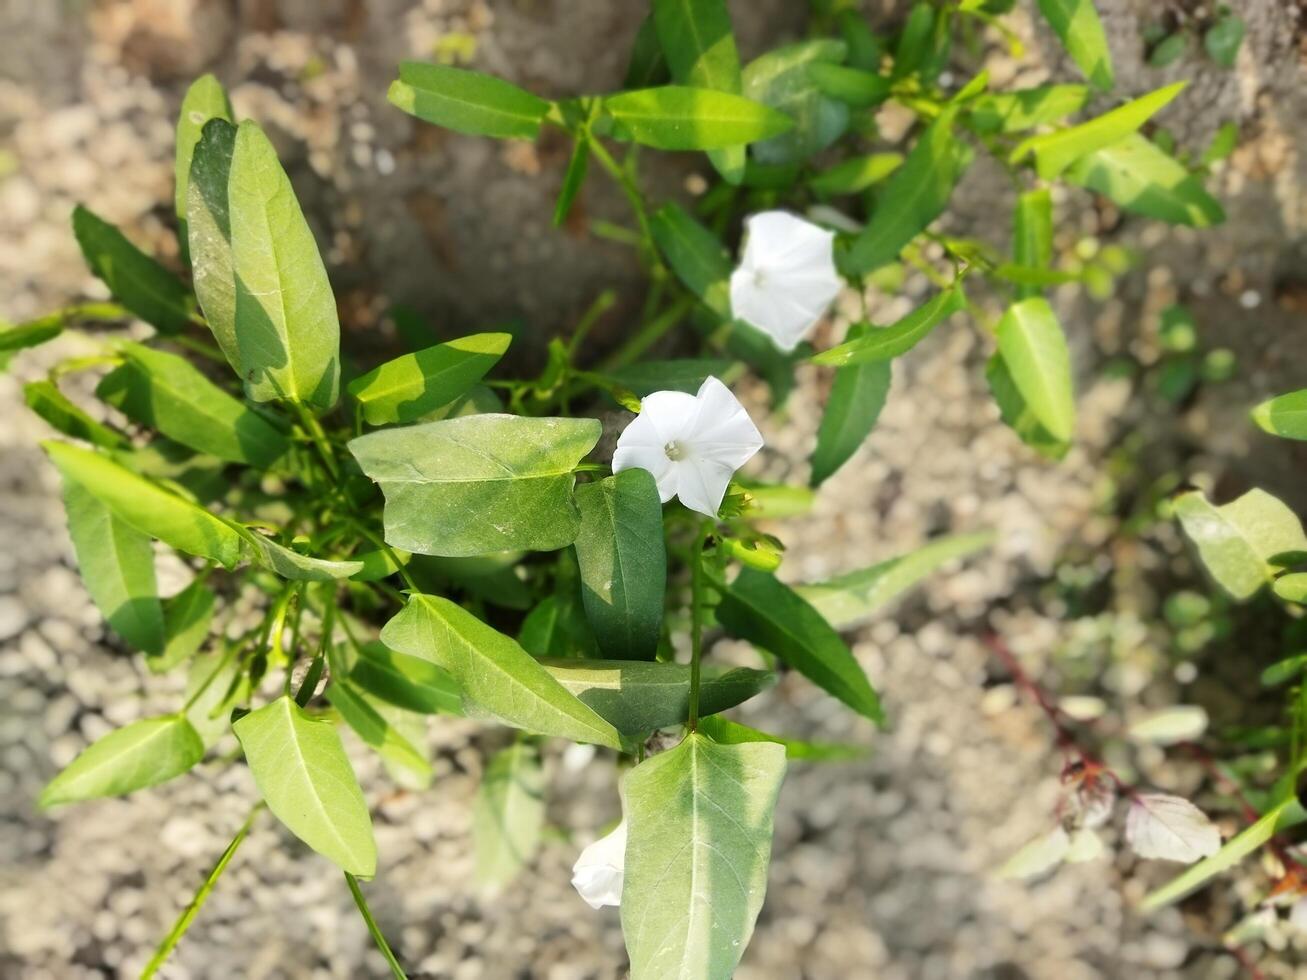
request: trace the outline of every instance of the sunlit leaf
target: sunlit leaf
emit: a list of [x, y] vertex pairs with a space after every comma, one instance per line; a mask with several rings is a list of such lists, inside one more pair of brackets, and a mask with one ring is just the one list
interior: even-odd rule
[[1125, 210], [1167, 222], [1201, 228], [1220, 223], [1226, 218], [1221, 205], [1206, 191], [1198, 177], [1144, 136], [1133, 134], [1109, 146], [1083, 157], [1070, 167], [1065, 176], [1068, 181], [1103, 195]]
[[789, 117], [759, 102], [738, 95], [692, 87], [670, 85], [603, 96], [602, 106], [616, 125], [613, 135], [663, 150], [714, 149], [737, 146], [768, 138], [787, 131], [793, 124]]
[[869, 750], [866, 746], [835, 743], [812, 742], [773, 735], [727, 719], [718, 714], [700, 718], [699, 730], [719, 744], [739, 744], [751, 742], [766, 742], [781, 745], [785, 748], [787, 759], [811, 761], [848, 761], [866, 756]]
[[94, 798], [122, 795], [169, 780], [193, 767], [203, 757], [204, 747], [198, 735], [183, 715], [169, 715], [139, 720], [111, 732], [90, 745], [49, 783], [42, 792], [38, 802], [42, 808]]
[[1162, 859], [1190, 863], [1217, 853], [1221, 846], [1220, 831], [1202, 812], [1188, 800], [1172, 795], [1157, 793], [1138, 793], [1132, 797], [1126, 825], [1126, 838], [1139, 857]]
[[174, 204], [179, 226], [178, 232], [183, 254], [188, 253], [188, 233], [187, 229], [188, 193], [193, 156], [204, 126], [211, 119], [217, 118], [230, 122], [234, 120], [231, 105], [221, 84], [212, 74], [205, 74], [196, 79], [190, 86], [183, 98], [177, 122], [175, 144], [175, 185]]
[[351, 382], [347, 390], [361, 404], [366, 421], [372, 425], [384, 425], [414, 421], [463, 395], [495, 365], [509, 346], [511, 335], [504, 333], [481, 333], [461, 338], [398, 357], [379, 366]]
[[1018, 301], [1009, 307], [997, 328], [998, 350], [1003, 362], [1023, 400], [1041, 426], [1057, 441], [1070, 441], [1075, 425], [1075, 410], [1069, 354], [1063, 332], [1050, 305], [1041, 297], [1035, 296]]
[[966, 298], [961, 286], [957, 285], [942, 291], [927, 302], [888, 327], [867, 329], [838, 346], [812, 356], [813, 363], [837, 367], [886, 361], [907, 352], [939, 324], [965, 306]]
[[506, 138], [535, 139], [550, 107], [550, 103], [504, 80], [472, 71], [443, 65], [406, 61], [399, 65], [399, 78], [391, 83], [387, 96], [390, 103], [424, 121], [467, 134]]
[[1098, 89], [1105, 91], [1113, 86], [1113, 67], [1105, 33], [1092, 0], [1039, 0], [1040, 10], [1086, 78]]
[[1284, 503], [1262, 490], [1255, 488], [1228, 504], [1214, 507], [1200, 491], [1188, 491], [1174, 499], [1173, 509], [1186, 535], [1193, 544], [1202, 563], [1214, 580], [1237, 600], [1246, 599], [1270, 582], [1281, 565], [1295, 563], [1307, 554], [1307, 537], [1297, 516]]
[[1090, 89], [1082, 85], [1047, 85], [1026, 89], [983, 94], [968, 104], [965, 118], [971, 127], [980, 133], [1018, 133], [1060, 120], [1081, 110], [1088, 100]]
[[810, 67], [820, 63], [836, 63], [843, 60], [847, 47], [840, 41], [823, 39], [799, 42], [767, 52], [748, 64], [743, 71], [743, 90], [745, 95], [778, 110], [794, 122], [789, 131], [760, 143], [751, 149], [758, 161], [767, 164], [798, 163], [829, 146], [848, 128], [849, 107], [824, 93], [810, 73]]
[[165, 334], [177, 333], [186, 329], [190, 322], [191, 308], [188, 291], [174, 275], [134, 245], [115, 227], [79, 204], [73, 211], [73, 226], [75, 237], [92, 272], [106, 284], [114, 298], [134, 314]]

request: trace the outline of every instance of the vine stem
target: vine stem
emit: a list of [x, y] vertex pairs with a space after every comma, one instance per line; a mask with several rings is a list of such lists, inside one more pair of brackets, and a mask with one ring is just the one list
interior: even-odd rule
[[689, 705], [687, 728], [693, 733], [698, 727], [699, 711], [703, 621], [702, 616], [704, 577], [702, 566], [704, 547], [712, 528], [711, 522], [704, 521], [701, 525], [690, 555], [691, 583], [691, 659]]
[[313, 442], [334, 484], [339, 484], [339, 470], [324, 431], [318, 421], [309, 410], [299, 402], [292, 402], [299, 417], [302, 426]]
[[688, 294], [681, 297], [665, 309], [660, 315], [644, 324], [625, 344], [603, 362], [602, 370], [611, 370], [625, 366], [635, 360], [656, 343], [692, 309], [696, 299]]
[[407, 976], [388, 944], [372, 914], [355, 876], [348, 872], [343, 872], [356, 905], [377, 947], [389, 965], [393, 977], [397, 980], [407, 980]]
[[140, 980], [149, 980], [167, 960], [195, 918], [242, 842], [248, 834], [256, 817], [265, 804], [259, 802], [252, 809], [242, 825], [187, 906], [182, 912], [167, 935], [156, 949], [154, 955], [142, 972]]
[[640, 228], [643, 244], [649, 253], [655, 267], [661, 267], [662, 261], [654, 242], [650, 223], [642, 195], [631, 176], [612, 156], [598, 138], [590, 137], [589, 142], [592, 156], [620, 187], [630, 203]]

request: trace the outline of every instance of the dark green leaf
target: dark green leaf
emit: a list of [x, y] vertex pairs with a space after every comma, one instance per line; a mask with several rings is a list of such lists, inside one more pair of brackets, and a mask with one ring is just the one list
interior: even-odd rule
[[888, 78], [871, 72], [836, 64], [818, 62], [809, 65], [809, 76], [817, 87], [826, 95], [855, 108], [868, 108], [878, 105], [889, 97], [893, 85]]
[[352, 381], [347, 390], [361, 404], [366, 421], [372, 425], [384, 425], [414, 421], [462, 396], [496, 364], [511, 342], [511, 335], [504, 333], [480, 333], [460, 338], [393, 359]]
[[1133, 134], [1113, 145], [1084, 157], [1068, 170], [1065, 179], [1103, 195], [1125, 210], [1172, 223], [1202, 228], [1222, 222], [1225, 217], [1222, 207], [1203, 187], [1201, 181], [1176, 160], [1142, 135]]
[[24, 386], [24, 399], [27, 406], [36, 414], [61, 433], [107, 449], [123, 449], [131, 444], [126, 437], [93, 419], [63, 395], [53, 382], [44, 380], [29, 383]]
[[966, 108], [966, 118], [972, 128], [980, 133], [1017, 133], [1060, 120], [1081, 110], [1089, 98], [1089, 88], [1082, 85], [1046, 85], [1001, 93], [987, 93], [976, 98]]
[[1148, 56], [1148, 63], [1151, 67], [1158, 68], [1165, 67], [1173, 63], [1183, 56], [1188, 44], [1187, 37], [1182, 33], [1174, 33], [1165, 37], [1153, 47]]
[[843, 10], [836, 16], [840, 35], [847, 45], [847, 62], [852, 66], [868, 71], [875, 72], [879, 70], [884, 54], [883, 42], [871, 30], [861, 12], [853, 10]]
[[197, 733], [183, 715], [171, 715], [141, 720], [112, 731], [89, 746], [45, 787], [37, 803], [43, 808], [94, 798], [122, 795], [169, 780], [193, 767], [203, 757], [204, 747]]
[[348, 677], [352, 683], [381, 699], [406, 710], [426, 714], [463, 715], [462, 692], [450, 674], [442, 668], [423, 658], [395, 652], [378, 643], [363, 645]]
[[828, 147], [844, 133], [849, 124], [849, 110], [845, 104], [824, 94], [810, 74], [810, 68], [816, 63], [837, 63], [843, 60], [847, 50], [843, 42], [834, 40], [812, 40], [786, 46], [769, 52], [752, 61], [743, 71], [743, 91], [745, 95], [780, 112], [793, 121], [792, 129], [752, 147], [753, 156], [760, 162], [768, 164], [798, 163]]
[[889, 360], [908, 351], [946, 318], [965, 307], [966, 300], [960, 284], [945, 290], [889, 327], [867, 329], [843, 344], [812, 356], [812, 362], [821, 365], [841, 367]]
[[179, 224], [179, 237], [183, 253], [187, 253], [189, 248], [187, 227], [188, 205], [188, 192], [193, 156], [205, 125], [211, 119], [218, 118], [231, 123], [233, 115], [227, 95], [222, 86], [212, 74], [206, 74], [192, 82], [183, 99], [177, 123], [175, 145], [175, 211]]
[[652, 10], [642, 20], [635, 36], [622, 88], [629, 90], [648, 88], [663, 84], [670, 79], [669, 69], [660, 44]]
[[651, 230], [656, 244], [668, 263], [687, 288], [701, 299], [709, 309], [723, 319], [730, 319], [729, 280], [733, 267], [726, 249], [714, 234], [674, 202], [663, 206], [651, 219]]
[[229, 178], [237, 131], [235, 126], [221, 119], [213, 119], [204, 125], [200, 139], [194, 148], [187, 194], [187, 231], [190, 257], [193, 268], [193, 286], [208, 326], [236, 374], [244, 379], [235, 323], [236, 290], [231, 241]]
[[488, 762], [479, 785], [473, 813], [475, 874], [478, 882], [496, 889], [508, 885], [534, 855], [540, 845], [545, 819], [545, 781], [538, 748], [519, 742], [497, 753]]
[[353, 577], [364, 569], [363, 562], [356, 560], [335, 561], [302, 554], [278, 543], [254, 531], [244, 530], [243, 536], [248, 546], [247, 550], [253, 560], [284, 578], [294, 581], [324, 581], [339, 580]]
[[467, 134], [506, 138], [535, 139], [550, 107], [550, 103], [501, 79], [471, 71], [440, 65], [409, 61], [400, 63], [398, 79], [391, 83], [387, 97], [392, 104], [424, 121]]
[[764, 104], [738, 95], [684, 86], [663, 86], [655, 88], [625, 92], [603, 97], [602, 106], [618, 126], [613, 135], [663, 150], [715, 149], [742, 145], [771, 137], [786, 131], [794, 125], [788, 117]]
[[660, 390], [672, 390], [695, 393], [708, 376], [720, 377], [732, 367], [732, 361], [725, 359], [701, 358], [687, 358], [667, 361], [641, 361], [609, 372], [604, 376], [609, 380], [641, 397]]
[[1039, 0], [1040, 10], [1086, 78], [1098, 89], [1105, 91], [1111, 88], [1114, 80], [1112, 62], [1105, 34], [1092, 0]]
[[847, 160], [809, 178], [808, 186], [820, 195], [836, 196], [859, 193], [887, 178], [903, 164], [903, 155], [896, 153], [881, 153]]
[[557, 227], [562, 227], [583, 184], [587, 173], [590, 145], [586, 139], [582, 138], [575, 141], [556, 204], [552, 222]]
[[1233, 68], [1245, 33], [1245, 24], [1243, 20], [1231, 13], [1227, 13], [1205, 32], [1203, 39], [1204, 47], [1211, 58], [1220, 66], [1228, 69]]
[[134, 314], [164, 334], [177, 333], [186, 329], [190, 322], [191, 308], [188, 291], [174, 275], [131, 243], [118, 229], [79, 204], [73, 211], [74, 234], [91, 271], [106, 284], [114, 298]]
[[[857, 451], [874, 427], [888, 395], [892, 374], [892, 361], [881, 360], [838, 368], [823, 414], [811, 460], [810, 486], [818, 486], [837, 471]], [[849, 331], [849, 340], [856, 340], [871, 329], [866, 324], [855, 324]]]
[[64, 320], [62, 316], [54, 315], [0, 330], [0, 354], [39, 346], [59, 336], [64, 330]]
[[902, 79], [914, 73], [920, 73], [926, 81], [933, 81], [939, 74], [947, 57], [949, 42], [947, 24], [941, 12], [936, 10], [933, 4], [922, 0], [912, 6], [895, 48], [892, 69], [893, 79]]

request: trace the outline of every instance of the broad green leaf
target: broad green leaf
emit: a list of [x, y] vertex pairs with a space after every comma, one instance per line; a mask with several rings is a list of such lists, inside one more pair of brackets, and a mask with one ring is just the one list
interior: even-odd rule
[[820, 365], [841, 367], [887, 361], [908, 351], [940, 323], [965, 306], [966, 298], [960, 285], [954, 285], [938, 294], [929, 301], [888, 327], [866, 329], [845, 343], [812, 356], [812, 362]]
[[462, 715], [463, 693], [447, 671], [426, 659], [393, 651], [378, 643], [363, 645], [349, 673], [349, 680], [363, 690], [393, 705], [416, 713]]
[[294, 581], [322, 581], [339, 580], [353, 577], [364, 569], [363, 561], [354, 560], [339, 561], [324, 559], [302, 554], [271, 540], [255, 531], [246, 529], [243, 535], [253, 560], [284, 578]]
[[210, 747], [229, 730], [232, 707], [247, 699], [249, 694], [249, 676], [236, 656], [215, 653], [211, 655], [198, 657], [192, 663], [188, 673], [185, 694], [188, 705], [185, 714], [206, 748]]
[[1227, 11], [1217, 22], [1206, 31], [1203, 37], [1204, 48], [1212, 59], [1223, 68], [1233, 68], [1245, 33], [1245, 24], [1242, 19]]
[[375, 432], [352, 440], [348, 446], [365, 474], [380, 485], [385, 496], [385, 541], [396, 548], [427, 555], [468, 556], [515, 549], [549, 551], [564, 547], [574, 540], [581, 520], [572, 498], [575, 465], [595, 446], [602, 428], [594, 419], [532, 418], [500, 414], [476, 415]]
[[1069, 353], [1064, 334], [1050, 305], [1040, 296], [1019, 300], [1007, 309], [997, 328], [998, 351], [1017, 389], [1034, 416], [1055, 440], [1070, 441], [1075, 425], [1075, 409]]
[[688, 150], [715, 149], [742, 145], [765, 139], [787, 131], [794, 123], [786, 116], [763, 104], [738, 95], [691, 87], [670, 85], [602, 97], [602, 107], [616, 123], [614, 135], [662, 150]]
[[649, 11], [641, 22], [635, 36], [622, 88], [628, 90], [648, 88], [662, 84], [670, 79], [669, 69], [658, 35], [653, 13]]
[[1193, 544], [1202, 563], [1217, 583], [1237, 600], [1247, 599], [1272, 580], [1280, 567], [1298, 562], [1307, 556], [1307, 537], [1297, 516], [1282, 501], [1259, 489], [1253, 489], [1228, 504], [1214, 507], [1200, 491], [1188, 491], [1175, 498], [1172, 508], [1186, 535]]
[[[741, 94], [741, 68], [728, 10], [724, 0], [653, 0], [652, 16], [661, 50], [668, 64], [672, 77], [677, 84], [737, 94]], [[714, 166], [728, 183], [739, 184], [745, 173], [746, 147], [736, 146], [710, 151], [709, 156]]]
[[64, 317], [57, 315], [53, 315], [30, 322], [0, 329], [0, 352], [5, 354], [42, 345], [60, 335], [64, 328]]
[[185, 358], [127, 341], [119, 347], [125, 362], [104, 378], [96, 390], [97, 396], [120, 410], [135, 422], [157, 431], [183, 445], [226, 461], [249, 464], [265, 470], [289, 450], [289, 441], [284, 433], [263, 417], [215, 385]]
[[381, 640], [388, 648], [429, 660], [450, 672], [468, 701], [510, 725], [530, 732], [622, 748], [622, 738], [613, 726], [572, 695], [512, 639], [495, 630], [445, 598], [413, 593], [404, 607], [381, 631]]
[[69, 530], [77, 557], [79, 572], [95, 604], [117, 634], [133, 647], [149, 655], [161, 655], [165, 644], [163, 609], [158, 594], [152, 542], [148, 536], [125, 522], [88, 489], [71, 477], [64, 475], [64, 500]]
[[1018, 133], [1060, 120], [1081, 110], [1089, 99], [1090, 89], [1085, 85], [1045, 85], [1026, 89], [981, 95], [968, 104], [965, 117], [971, 128], [981, 133]]
[[1298, 391], [1278, 396], [1260, 404], [1252, 412], [1253, 421], [1262, 429], [1268, 433], [1290, 439], [1307, 440], [1307, 388]]
[[[680, 663], [579, 659], [547, 659], [542, 662], [551, 675], [565, 688], [625, 735], [642, 736], [654, 730], [685, 724], [688, 714], [690, 683], [690, 666]], [[771, 672], [746, 668], [723, 669], [707, 665], [702, 668], [699, 710], [701, 717], [714, 714], [744, 702], [772, 684], [776, 678]]]
[[[1043, 188], [1020, 194], [1014, 214], [1013, 241], [1013, 258], [1016, 265], [1029, 269], [1046, 270], [1051, 266], [1053, 255], [1053, 234], [1051, 197], [1048, 190]], [[1019, 285], [1016, 291], [1017, 298], [1039, 295], [1041, 289], [1034, 285]]]
[[339, 380], [339, 327], [336, 304], [322, 259], [287, 176], [268, 138], [256, 124], [247, 120], [238, 127], [229, 173], [229, 206], [231, 253], [235, 287], [235, 332], [247, 394], [255, 401], [289, 400], [323, 412], [336, 402]]
[[648, 759], [625, 774], [623, 784], [628, 835], [621, 906], [622, 927], [631, 963], [631, 980], [673, 979], [724, 980], [732, 976], [749, 940], [765, 894], [775, 803], [786, 767], [784, 748], [766, 743], [719, 745], [693, 732], [675, 748]]
[[368, 808], [333, 721], [307, 713], [287, 694], [235, 721], [233, 727], [260, 793], [272, 813], [303, 842], [351, 874], [369, 877], [376, 871], [376, 848]]
[[550, 103], [504, 80], [472, 71], [428, 63], [405, 61], [399, 65], [399, 78], [391, 83], [387, 96], [391, 104], [424, 121], [463, 133], [501, 138], [535, 139], [550, 107]]
[[556, 227], [561, 227], [565, 222], [574, 201], [580, 191], [586, 177], [590, 152], [590, 143], [586, 138], [580, 138], [575, 141], [555, 207], [553, 222]]
[[796, 586], [797, 593], [810, 604], [836, 629], [844, 630], [860, 624], [901, 594], [949, 562], [964, 558], [990, 546], [996, 538], [992, 531], [939, 537], [911, 552], [821, 582]]
[[496, 364], [511, 342], [511, 335], [504, 333], [475, 334], [437, 345], [393, 359], [352, 381], [347, 390], [361, 405], [365, 419], [372, 425], [386, 425], [414, 421], [462, 396]]
[[229, 178], [237, 132], [236, 127], [223, 119], [213, 119], [204, 125], [200, 139], [194, 148], [187, 191], [187, 237], [193, 274], [193, 287], [208, 326], [232, 368], [239, 377], [245, 378], [236, 331], [236, 289], [231, 240]]
[[479, 786], [473, 812], [475, 875], [479, 883], [498, 889], [510, 883], [540, 847], [545, 819], [545, 781], [538, 748], [519, 743], [498, 752], [488, 761]]
[[163, 488], [96, 452], [57, 442], [44, 442], [43, 447], [65, 479], [79, 484], [101, 501], [118, 518], [138, 531], [156, 538], [185, 553], [211, 559], [229, 568], [240, 562], [244, 549], [242, 536], [224, 521], [186, 499]]
[[1092, 0], [1038, 0], [1041, 12], [1060, 39], [1073, 60], [1087, 79], [1098, 89], [1107, 92], [1113, 85], [1113, 67], [1105, 33]]
[[863, 715], [879, 724], [884, 720], [879, 698], [848, 647], [818, 611], [801, 596], [770, 574], [745, 567], [723, 594], [717, 610], [718, 620], [730, 635], [748, 641], [777, 656], [817, 685]]
[[945, 110], [922, 134], [901, 167], [894, 172], [878, 196], [879, 203], [864, 231], [853, 242], [842, 263], [853, 275], [862, 276], [896, 259], [903, 248], [942, 213], [958, 180], [971, 161], [972, 153], [968, 146], [953, 135], [956, 106]]
[[53, 382], [46, 380], [27, 383], [24, 387], [24, 398], [26, 406], [62, 434], [85, 441], [106, 449], [115, 450], [127, 448], [131, 443], [125, 436], [95, 420], [68, 399]]
[[842, 41], [827, 39], [800, 42], [770, 51], [751, 62], [743, 70], [743, 91], [745, 95], [780, 112], [793, 121], [792, 129], [752, 147], [752, 153], [759, 162], [766, 164], [798, 163], [828, 147], [844, 133], [848, 126], [850, 115], [848, 106], [824, 93], [810, 74], [810, 69], [814, 64], [842, 62], [847, 49]]
[[809, 178], [807, 186], [820, 195], [835, 196], [859, 193], [887, 178], [903, 164], [903, 155], [896, 153], [880, 153], [846, 160]]
[[216, 118], [231, 122], [233, 114], [227, 95], [219, 81], [211, 74], [206, 74], [192, 82], [183, 99], [177, 123], [175, 145], [175, 212], [179, 224], [178, 233], [183, 253], [188, 253], [188, 193], [193, 157], [204, 127], [209, 120]]
[[1185, 88], [1186, 82], [1178, 82], [1151, 92], [1102, 115], [1075, 126], [1026, 139], [1010, 155], [1014, 163], [1032, 152], [1035, 156], [1037, 173], [1044, 181], [1056, 178], [1071, 165], [1092, 153], [1110, 146], [1133, 134], [1154, 115], [1173, 100]]
[[191, 310], [188, 291], [174, 275], [132, 243], [116, 228], [79, 204], [74, 210], [72, 219], [75, 237], [92, 272], [106, 284], [114, 298], [135, 315], [165, 334], [179, 333], [190, 324]]
[[686, 358], [666, 361], [641, 361], [609, 372], [604, 376], [609, 380], [641, 397], [660, 390], [672, 390], [695, 393], [708, 376], [720, 377], [730, 370], [732, 362], [726, 359], [704, 358]]
[[[818, 486], [837, 471], [861, 446], [874, 427], [887, 398], [892, 378], [892, 361], [884, 360], [839, 367], [823, 412], [811, 460], [810, 486]], [[855, 341], [872, 329], [865, 324], [855, 324], [849, 331], [849, 339]]]
[[890, 79], [872, 72], [837, 64], [818, 62], [809, 65], [808, 75], [822, 93], [855, 108], [868, 108], [878, 105], [889, 97], [892, 86]]
[[421, 784], [429, 786], [432, 776], [432, 767], [423, 753], [391, 725], [383, 715], [367, 701], [365, 696], [345, 682], [335, 679], [326, 689], [325, 696], [349, 727], [370, 747], [384, 759], [415, 775]]
[[1172, 223], [1202, 228], [1221, 223], [1226, 218], [1221, 205], [1204, 188], [1201, 181], [1180, 163], [1142, 135], [1134, 134], [1081, 159], [1068, 170], [1065, 176], [1068, 181], [1103, 195], [1125, 210]]
[[194, 655], [207, 638], [212, 620], [216, 598], [215, 593], [197, 578], [178, 593], [163, 602], [165, 641], [162, 653], [158, 656], [148, 656], [146, 662], [151, 672], [160, 673], [166, 671]]
[[1002, 421], [1011, 428], [1024, 443], [1046, 458], [1054, 460], [1061, 460], [1070, 449], [1070, 441], [1054, 437], [1038, 420], [1024, 398], [1001, 355], [996, 352], [987, 363], [986, 379], [1000, 412]]
[[659, 250], [683, 284], [702, 300], [707, 307], [723, 319], [731, 319], [729, 281], [733, 266], [726, 249], [715, 235], [673, 201], [661, 207], [651, 218], [651, 232]]
[[576, 488], [576, 501], [582, 519], [574, 545], [580, 571], [582, 603], [602, 652], [612, 659], [652, 660], [661, 635], [666, 575], [666, 556], [663, 535], [662, 504], [654, 478], [648, 471], [633, 468]]
[[193, 767], [203, 757], [204, 747], [199, 736], [183, 715], [171, 715], [141, 720], [110, 732], [86, 748], [44, 788], [38, 801], [41, 808], [96, 798], [122, 795], [169, 780]]
[[718, 744], [738, 744], [762, 742], [784, 746], [787, 760], [842, 761], [865, 757], [869, 750], [863, 746], [848, 744], [812, 742], [776, 736], [724, 718], [719, 715], [700, 718], [698, 730]]

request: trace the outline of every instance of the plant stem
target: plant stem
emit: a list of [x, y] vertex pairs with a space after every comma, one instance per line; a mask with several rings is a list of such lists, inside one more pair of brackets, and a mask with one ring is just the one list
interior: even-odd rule
[[705, 543], [712, 529], [711, 521], [703, 521], [700, 527], [690, 554], [691, 586], [691, 660], [689, 706], [687, 728], [692, 732], [697, 729], [699, 716], [700, 684], [703, 628], [702, 611], [704, 585], [703, 554]]
[[407, 976], [391, 950], [384, 936], [372, 915], [355, 876], [348, 872], [343, 872], [356, 905], [377, 947], [389, 965], [393, 977], [397, 980], [407, 980]]
[[221, 350], [214, 345], [179, 333], [168, 338], [172, 343], [217, 363], [225, 363], [225, 356]]
[[656, 343], [691, 310], [696, 299], [687, 293], [673, 303], [656, 318], [647, 322], [621, 347], [603, 362], [602, 370], [611, 370], [624, 366], [635, 360]]
[[339, 472], [334, 456], [321, 425], [311, 412], [298, 402], [292, 402], [299, 417], [302, 426], [316, 447], [334, 485], [339, 483]]
[[141, 974], [141, 980], [149, 980], [166, 961], [197, 915], [218, 880], [251, 828], [255, 818], [264, 805], [261, 801], [253, 807], [246, 819], [188, 905], [177, 919], [170, 931], [156, 949], [155, 953]]
[[600, 165], [618, 184], [628, 199], [639, 225], [644, 246], [649, 251], [654, 267], [661, 267], [662, 261], [655, 245], [649, 220], [641, 192], [627, 171], [617, 163], [598, 138], [590, 137], [591, 154]]

